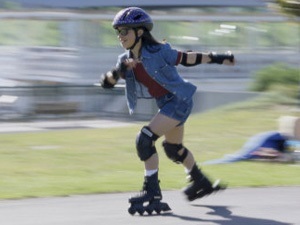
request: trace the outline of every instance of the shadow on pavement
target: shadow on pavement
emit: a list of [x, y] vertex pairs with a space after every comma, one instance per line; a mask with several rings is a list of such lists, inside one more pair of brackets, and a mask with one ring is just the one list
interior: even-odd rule
[[163, 214], [163, 216], [168, 217], [173, 217], [178, 218], [185, 221], [192, 221], [207, 222], [214, 223], [220, 225], [243, 225], [241, 224], [250, 225], [292, 225], [291, 223], [287, 223], [266, 219], [254, 218], [235, 215], [233, 215], [232, 211], [228, 209], [230, 207], [226, 206], [214, 206], [208, 205], [210, 206], [200, 205], [192, 205], [195, 207], [200, 207], [212, 209], [214, 211], [207, 213], [210, 215], [214, 215], [219, 216], [224, 218], [222, 219], [202, 219], [197, 217], [185, 216], [170, 213], [166, 214]]

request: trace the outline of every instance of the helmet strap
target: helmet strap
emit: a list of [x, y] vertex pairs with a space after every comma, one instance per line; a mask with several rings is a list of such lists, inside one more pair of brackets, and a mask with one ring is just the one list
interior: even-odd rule
[[136, 29], [134, 29], [135, 35], [136, 36], [135, 41], [131, 47], [127, 48], [127, 50], [132, 50], [136, 45], [138, 43], [142, 36], [139, 37], [138, 34], [138, 30]]

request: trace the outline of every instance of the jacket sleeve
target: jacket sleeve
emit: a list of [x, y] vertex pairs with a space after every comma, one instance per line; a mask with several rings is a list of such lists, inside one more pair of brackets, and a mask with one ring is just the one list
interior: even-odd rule
[[164, 59], [169, 65], [173, 66], [178, 65], [178, 55], [180, 54], [177, 50], [172, 48], [169, 43], [167, 43], [162, 46], [161, 54]]
[[[124, 53], [120, 55], [119, 54], [118, 59], [116, 64], [116, 68], [122, 68], [122, 62], [126, 60], [128, 58], [126, 53]], [[123, 79], [125, 79], [127, 71], [122, 71], [122, 73], [120, 73], [120, 77]]]

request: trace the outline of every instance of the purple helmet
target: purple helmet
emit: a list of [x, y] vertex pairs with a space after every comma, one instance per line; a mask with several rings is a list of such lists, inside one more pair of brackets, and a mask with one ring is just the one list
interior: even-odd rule
[[153, 22], [151, 18], [143, 9], [136, 7], [128, 7], [118, 12], [114, 18], [113, 22], [112, 24], [115, 29], [120, 26], [133, 27], [131, 28], [139, 27], [143, 27], [147, 29], [149, 31], [151, 31], [153, 27]]

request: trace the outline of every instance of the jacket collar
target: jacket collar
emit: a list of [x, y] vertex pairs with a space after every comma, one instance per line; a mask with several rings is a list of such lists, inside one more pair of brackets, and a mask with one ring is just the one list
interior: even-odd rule
[[151, 53], [147, 50], [148, 49], [143, 46], [141, 52], [141, 57], [144, 58], [151, 58]]
[[[144, 58], [149, 58], [153, 57], [150, 55], [152, 55], [149, 51], [145, 46], [142, 46], [141, 53], [141, 57]], [[130, 58], [130, 50], [126, 50], [125, 53], [128, 58]]]

